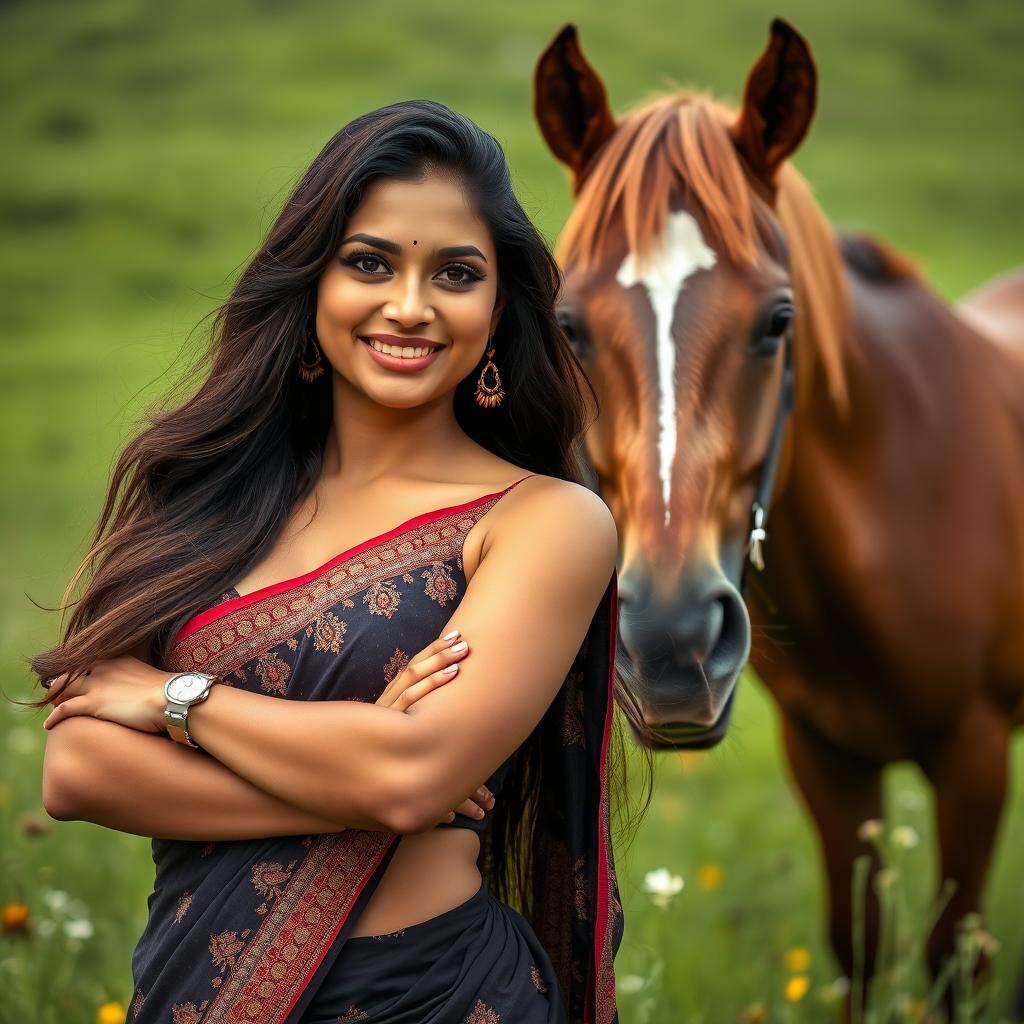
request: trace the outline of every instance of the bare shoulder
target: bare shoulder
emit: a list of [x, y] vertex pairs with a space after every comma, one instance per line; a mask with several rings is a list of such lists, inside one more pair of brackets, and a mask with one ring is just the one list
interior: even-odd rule
[[560, 551], [570, 566], [582, 558], [591, 564], [596, 573], [607, 578], [616, 564], [618, 541], [615, 521], [608, 507], [598, 495], [583, 485], [555, 477], [536, 475], [519, 484], [496, 504], [486, 518], [491, 520], [483, 550], [483, 558], [491, 547], [499, 544], [507, 550], [517, 548], [534, 550], [539, 546], [548, 551]]

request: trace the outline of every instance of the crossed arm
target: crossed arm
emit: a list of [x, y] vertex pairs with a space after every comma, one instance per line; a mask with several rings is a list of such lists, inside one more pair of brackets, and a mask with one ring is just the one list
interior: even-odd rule
[[[206, 839], [337, 831], [346, 826], [416, 833], [432, 825], [503, 762], [529, 735], [555, 696], [577, 652], [615, 566], [617, 543], [614, 522], [602, 500], [581, 486], [550, 478], [521, 496], [514, 491], [494, 509], [481, 560], [461, 602], [441, 632], [458, 627], [471, 646], [455, 681], [428, 694], [403, 714], [358, 701], [290, 702], [227, 687], [214, 687], [208, 699], [190, 711], [190, 732], [207, 754], [184, 748], [162, 738], [87, 719], [60, 749], [53, 741], [52, 796], [45, 806], [59, 817], [65, 799], [73, 816], [140, 834]], [[110, 733], [111, 743], [98, 751], [101, 726]], [[73, 717], [51, 729], [52, 737], [71, 726]]]

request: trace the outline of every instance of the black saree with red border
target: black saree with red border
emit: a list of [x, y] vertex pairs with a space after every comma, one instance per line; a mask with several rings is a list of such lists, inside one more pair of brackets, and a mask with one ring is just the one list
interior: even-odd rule
[[[153, 839], [155, 882], [148, 903], [148, 923], [132, 955], [133, 992], [128, 1019], [143, 1024], [298, 1024], [386, 870], [402, 835], [348, 828], [337, 833], [212, 842]], [[374, 701], [414, 654], [434, 640], [467, 589], [461, 553], [466, 534], [523, 477], [501, 491], [417, 516], [338, 555], [311, 573], [241, 596], [232, 591], [188, 621], [175, 637], [162, 667], [168, 671], [205, 671], [222, 677], [225, 683], [281, 699]], [[546, 795], [532, 841], [535, 868], [530, 905], [521, 909], [551, 959], [570, 1024], [618, 1024], [613, 963], [624, 924], [611, 845], [607, 768], [613, 713], [614, 662], [617, 633], [617, 579], [614, 571], [567, 677], [537, 729], [546, 730], [557, 762], [545, 766], [545, 776], [557, 790]]]

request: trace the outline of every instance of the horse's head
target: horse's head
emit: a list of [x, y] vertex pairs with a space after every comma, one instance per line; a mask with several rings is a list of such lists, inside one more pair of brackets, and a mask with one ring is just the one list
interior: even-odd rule
[[[678, 92], [658, 98], [618, 120], [612, 115], [600, 77], [582, 55], [573, 26], [565, 27], [537, 62], [535, 114], [549, 148], [570, 170], [577, 202], [558, 246], [566, 283], [560, 317], [600, 401], [600, 413], [586, 435], [588, 457], [620, 531], [620, 640], [639, 670], [638, 699], [647, 722], [673, 746], [710, 747], [725, 734], [736, 680], [750, 652], [750, 622], [740, 591], [754, 504], [784, 484], [787, 462], [780, 406], [792, 320], [800, 372], [800, 332], [828, 297], [820, 280], [837, 280], [824, 239], [827, 228], [797, 173], [783, 164], [807, 131], [815, 105], [815, 68], [807, 45], [791, 27], [775, 19], [768, 47], [749, 73], [742, 110], [738, 114], [700, 93]], [[825, 353], [813, 363], [825, 369], [825, 387], [841, 400], [842, 374]]]

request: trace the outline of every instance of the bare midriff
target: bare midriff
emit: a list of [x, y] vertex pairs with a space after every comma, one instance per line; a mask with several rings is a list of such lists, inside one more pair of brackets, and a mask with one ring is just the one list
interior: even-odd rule
[[381, 935], [428, 920], [465, 902], [480, 889], [481, 877], [476, 863], [480, 845], [479, 837], [473, 830], [451, 828], [401, 836], [394, 854], [381, 880], [351, 932], [352, 936]]

